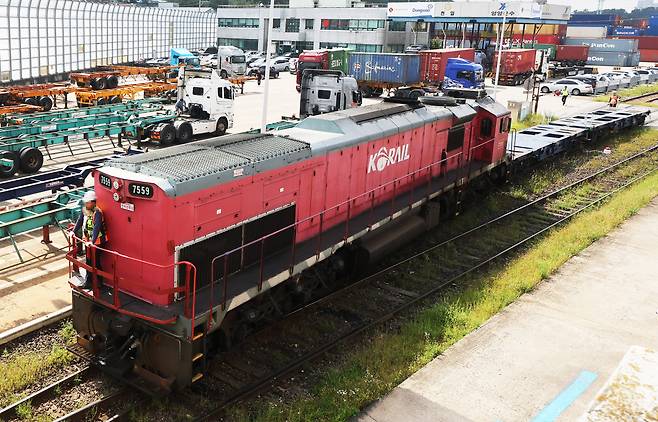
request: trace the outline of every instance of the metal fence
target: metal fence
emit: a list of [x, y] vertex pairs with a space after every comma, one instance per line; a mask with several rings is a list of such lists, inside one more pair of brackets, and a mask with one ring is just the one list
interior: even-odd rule
[[129, 62], [156, 57], [168, 56], [170, 47], [178, 47], [191, 49], [208, 47], [216, 43], [216, 13], [195, 10], [154, 8], [86, 2], [55, 0], [0, 0], [0, 83], [52, 79], [57, 75], [103, 65]]

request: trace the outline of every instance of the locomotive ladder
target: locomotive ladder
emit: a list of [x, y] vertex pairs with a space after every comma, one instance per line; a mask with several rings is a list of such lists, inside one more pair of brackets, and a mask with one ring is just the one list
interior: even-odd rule
[[206, 370], [207, 360], [207, 323], [203, 323], [196, 326], [192, 334], [192, 377], [191, 382], [194, 383], [201, 379]]

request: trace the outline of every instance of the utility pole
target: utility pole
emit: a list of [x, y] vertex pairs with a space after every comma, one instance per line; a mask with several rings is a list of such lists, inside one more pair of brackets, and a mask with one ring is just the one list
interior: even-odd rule
[[267, 118], [267, 114], [269, 94], [270, 67], [272, 48], [273, 17], [274, 15], [274, 0], [270, 0], [268, 27], [267, 38], [266, 57], [265, 68], [264, 93], [261, 124], [261, 133], [266, 133]]
[[500, 40], [498, 43], [498, 50], [496, 70], [495, 77], [494, 90], [495, 88], [493, 98], [496, 99], [498, 88], [500, 70], [503, 44], [507, 11], [504, 11], [502, 22], [502, 27], [500, 33]]

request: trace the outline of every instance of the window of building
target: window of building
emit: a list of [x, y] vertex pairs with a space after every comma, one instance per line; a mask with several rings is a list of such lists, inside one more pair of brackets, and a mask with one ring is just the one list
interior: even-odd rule
[[385, 22], [384, 20], [376, 19], [322, 19], [321, 24], [321, 29], [326, 30], [341, 30], [364, 31], [370, 31], [384, 28]]
[[406, 22], [395, 21], [391, 21], [388, 25], [388, 30], [391, 31], [397, 31], [402, 32], [406, 31]]
[[285, 22], [285, 32], [299, 32], [300, 26], [300, 20], [295, 18], [287, 18]]
[[201, 87], [193, 87], [192, 90], [192, 94], [198, 96], [202, 96], [204, 92], [204, 89]]
[[387, 47], [387, 51], [391, 53], [403, 53], [405, 49], [405, 45], [403, 44], [389, 44]]
[[255, 28], [259, 27], [259, 22], [258, 18], [218, 18], [218, 27], [236, 27], [251, 28]]
[[217, 42], [219, 46], [234, 46], [244, 50], [258, 50], [258, 39], [245, 39], [223, 38], [218, 38]]
[[358, 52], [369, 52], [373, 53], [378, 52], [382, 52], [382, 46], [374, 44], [358, 44], [336, 43], [328, 43], [324, 42], [319, 44], [321, 49], [340, 48], [346, 48]]
[[314, 28], [314, 19], [305, 19], [305, 29], [309, 30]]
[[281, 24], [281, 19], [275, 18], [277, 19], [273, 19], [273, 28], [275, 29], [279, 29]]

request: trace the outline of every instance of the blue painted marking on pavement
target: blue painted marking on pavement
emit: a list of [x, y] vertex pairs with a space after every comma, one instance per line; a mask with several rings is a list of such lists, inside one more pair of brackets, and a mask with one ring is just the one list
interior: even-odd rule
[[551, 422], [556, 420], [562, 412], [566, 410], [581, 394], [585, 392], [598, 376], [596, 373], [588, 371], [582, 371], [579, 375], [569, 386], [564, 389], [537, 415], [532, 420], [532, 422]]

